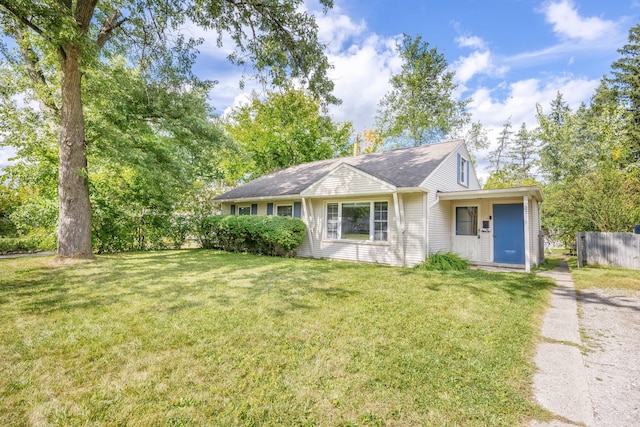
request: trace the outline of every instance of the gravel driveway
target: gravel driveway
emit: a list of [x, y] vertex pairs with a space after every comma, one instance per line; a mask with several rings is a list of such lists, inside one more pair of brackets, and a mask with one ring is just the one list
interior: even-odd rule
[[595, 426], [640, 426], [640, 291], [588, 289], [579, 292], [579, 324], [585, 349], [584, 358], [589, 393], [593, 406]]

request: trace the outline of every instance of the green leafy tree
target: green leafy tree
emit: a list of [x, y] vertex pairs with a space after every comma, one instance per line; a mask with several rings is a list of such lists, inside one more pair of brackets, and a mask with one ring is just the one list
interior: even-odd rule
[[263, 100], [254, 94], [249, 103], [234, 109], [228, 118], [227, 130], [237, 144], [237, 150], [230, 150], [232, 180], [252, 178], [280, 169], [307, 162], [349, 155], [351, 150], [350, 136], [354, 132], [351, 122], [334, 123], [329, 116], [323, 115], [320, 103], [303, 90], [289, 89], [282, 92], [272, 92]]
[[631, 232], [634, 224], [640, 223], [640, 180], [637, 175], [611, 165], [605, 165], [573, 180], [552, 184], [545, 187], [545, 198], [543, 222], [543, 228], [548, 235], [554, 235], [567, 242], [573, 240], [577, 232], [588, 231], [619, 232]]
[[[168, 76], [156, 79], [161, 85], [167, 78], [188, 83], [195, 82], [189, 72], [197, 42], [176, 35], [187, 18], [204, 27], [218, 32], [220, 46], [224, 35], [229, 34], [238, 48], [230, 59], [238, 64], [251, 63], [260, 71], [263, 81], [279, 84], [291, 77], [307, 84], [313, 94], [326, 102], [338, 101], [330, 94], [333, 85], [326, 77], [328, 62], [317, 39], [317, 28], [313, 17], [299, 10], [302, 0], [286, 0], [281, 2], [197, 0], [182, 2], [151, 2], [132, 0], [121, 2], [85, 0], [46, 2], [31, 0], [0, 0], [0, 32], [16, 41], [17, 52], [2, 46], [0, 52], [23, 82], [29, 81], [22, 91], [40, 102], [43, 113], [48, 115], [48, 124], [58, 136], [58, 257], [92, 258], [91, 235], [92, 214], [89, 191], [87, 149], [89, 143], [100, 144], [88, 139], [84, 106], [83, 88], [89, 71], [115, 54], [126, 56], [150, 76]], [[325, 8], [333, 6], [331, 0], [320, 0]]]
[[[93, 250], [100, 252], [158, 248], [170, 245], [176, 246], [175, 231], [185, 228], [184, 219], [191, 215], [182, 208], [182, 201], [202, 186], [201, 182], [210, 182], [222, 176], [218, 163], [219, 150], [227, 144], [227, 137], [211, 118], [211, 110], [206, 101], [207, 85], [184, 88], [179, 82], [160, 84], [151, 80], [138, 70], [127, 67], [124, 58], [117, 58], [110, 64], [89, 70], [84, 92], [87, 135], [90, 142], [87, 151], [88, 161], [93, 165], [88, 174], [93, 218], [92, 224]], [[6, 169], [5, 175], [22, 191], [28, 191], [29, 195], [11, 216], [23, 235], [55, 230], [56, 224], [56, 138], [50, 135], [42, 143], [36, 138], [43, 125], [36, 120], [32, 126], [11, 126], [11, 138], [29, 137], [18, 141], [20, 162]], [[30, 117], [35, 111], [17, 108], [15, 119]]]
[[392, 89], [382, 98], [377, 112], [376, 123], [380, 133], [385, 137], [397, 142], [397, 145], [410, 145], [417, 146], [436, 141], [462, 128], [470, 120], [465, 108], [470, 100], [455, 100], [453, 94], [457, 86], [453, 81], [454, 73], [448, 70], [446, 58], [427, 42], [422, 41], [421, 34], [413, 38], [405, 34], [397, 48], [402, 61], [402, 71], [390, 79]]

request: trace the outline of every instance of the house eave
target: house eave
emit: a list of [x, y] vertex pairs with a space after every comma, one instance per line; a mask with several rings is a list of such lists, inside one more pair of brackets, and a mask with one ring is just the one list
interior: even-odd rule
[[471, 190], [448, 192], [439, 192], [438, 196], [440, 200], [465, 200], [482, 199], [503, 198], [507, 198], [529, 196], [536, 200], [541, 202], [544, 200], [540, 187], [536, 186], [526, 187], [504, 188], [497, 189]]
[[289, 194], [287, 195], [265, 196], [246, 197], [242, 198], [216, 199], [213, 199], [218, 202], [235, 204], [239, 203], [246, 203], [260, 201], [276, 201], [274, 200], [283, 201], [293, 201], [302, 199], [300, 194]]

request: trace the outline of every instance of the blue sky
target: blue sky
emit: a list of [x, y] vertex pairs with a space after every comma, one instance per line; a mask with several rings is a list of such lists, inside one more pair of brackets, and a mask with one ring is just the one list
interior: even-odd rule
[[[335, 94], [343, 100], [342, 104], [329, 110], [336, 121], [352, 120], [358, 132], [373, 126], [378, 102], [389, 89], [389, 78], [399, 71], [400, 64], [395, 46], [402, 33], [414, 36], [418, 34], [445, 55], [451, 69], [456, 72], [457, 96], [462, 99], [472, 98], [469, 109], [474, 121], [480, 121], [489, 132], [492, 142], [505, 121], [510, 118], [516, 128], [523, 122], [530, 128], [535, 127], [536, 103], [546, 108], [559, 90], [573, 108], [590, 99], [603, 74], [609, 73], [612, 62], [619, 58], [617, 50], [626, 43], [629, 29], [640, 22], [640, 0], [599, 1], [559, 0], [437, 0], [429, 1], [335, 0], [335, 7], [325, 15], [316, 11], [320, 38], [327, 46], [327, 55], [334, 68], [330, 73], [336, 84]], [[239, 70], [226, 66], [215, 66], [222, 57], [220, 50], [211, 55], [205, 48], [198, 65], [201, 76], [219, 80], [219, 85], [211, 92], [211, 103], [220, 113], [244, 100], [246, 95], [237, 87]], [[478, 172], [486, 178], [485, 153], [480, 153]], [[316, 10], [311, 2], [306, 4], [309, 11]]]
[[[317, 16], [320, 38], [327, 46], [327, 55], [334, 68], [330, 74], [336, 85], [335, 94], [344, 101], [340, 106], [332, 107], [330, 113], [335, 120], [353, 122], [358, 133], [373, 126], [378, 102], [389, 89], [389, 78], [399, 71], [400, 65], [395, 46], [402, 33], [414, 36], [418, 34], [445, 55], [451, 69], [456, 72], [459, 99], [473, 98], [468, 107], [474, 121], [480, 121], [488, 130], [492, 142], [505, 120], [510, 118], [515, 127], [524, 122], [534, 128], [536, 102], [546, 108], [559, 90], [572, 107], [588, 101], [603, 74], [608, 73], [612, 62], [619, 58], [617, 50], [626, 43], [629, 29], [640, 22], [640, 0], [581, 1], [577, 0], [435, 0], [429, 1], [335, 0], [335, 7], [324, 15], [312, 0], [308, 0], [304, 7]], [[221, 114], [246, 99], [246, 95], [253, 87], [250, 81], [243, 91], [238, 84], [242, 71], [225, 60], [232, 46], [228, 43], [221, 49], [216, 46], [214, 34], [207, 34], [196, 28], [185, 28], [185, 33], [206, 38], [195, 71], [201, 77], [220, 81], [210, 94], [210, 104]], [[480, 153], [478, 172], [485, 177], [484, 153]], [[0, 152], [0, 167], [8, 154]]]

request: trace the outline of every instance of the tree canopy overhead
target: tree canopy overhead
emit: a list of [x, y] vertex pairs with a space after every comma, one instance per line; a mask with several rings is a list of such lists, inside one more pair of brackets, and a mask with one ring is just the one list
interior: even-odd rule
[[[302, 0], [284, 0], [279, 2], [219, 0], [155, 1], [130, 0], [114, 1], [78, 0], [0, 0], [0, 33], [15, 40], [15, 49], [2, 45], [0, 51], [4, 58], [3, 77], [18, 83], [9, 86], [12, 92], [3, 88], [3, 109], [16, 109], [15, 95], [27, 96], [26, 101], [37, 100], [41, 106], [34, 116], [44, 124], [41, 129], [58, 136], [57, 150], [58, 248], [58, 257], [92, 257], [91, 236], [92, 214], [89, 189], [90, 166], [87, 161], [87, 150], [93, 146], [99, 146], [114, 135], [85, 118], [87, 79], [100, 67], [110, 67], [118, 56], [126, 57], [126, 66], [135, 68], [158, 87], [171, 87], [165, 94], [188, 87], [208, 87], [192, 75], [191, 66], [196, 57], [196, 48], [203, 40], [193, 40], [180, 35], [180, 29], [189, 21], [218, 33], [218, 47], [226, 34], [235, 42], [235, 51], [230, 58], [234, 63], [253, 66], [265, 84], [279, 85], [292, 78], [305, 85], [311, 94], [322, 103], [339, 102], [331, 93], [333, 85], [326, 75], [329, 65], [317, 37], [317, 28], [313, 17], [301, 10]], [[148, 115], [153, 112], [148, 110], [128, 117], [151, 123], [158, 118]], [[105, 88], [105, 92], [96, 95], [104, 99], [117, 95], [118, 91]], [[332, 0], [319, 0], [326, 9], [332, 6]]]

